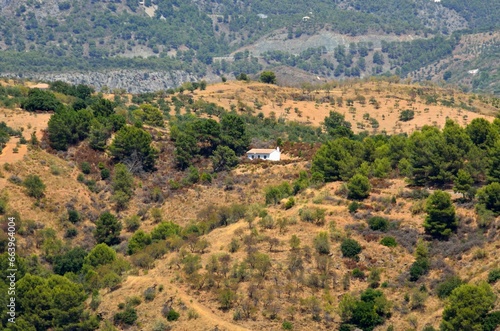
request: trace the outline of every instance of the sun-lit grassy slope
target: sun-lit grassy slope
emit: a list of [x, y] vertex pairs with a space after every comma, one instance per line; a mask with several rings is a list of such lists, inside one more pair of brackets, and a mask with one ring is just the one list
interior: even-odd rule
[[[408, 85], [381, 81], [369, 82], [350, 82], [327, 84], [315, 86], [305, 85], [302, 89], [277, 86], [255, 82], [234, 82], [209, 85], [205, 91], [196, 91], [194, 97], [219, 104], [227, 109], [234, 107], [238, 110], [250, 106], [257, 115], [260, 111], [267, 117], [274, 113], [274, 117], [319, 126], [330, 111], [336, 111], [345, 115], [346, 120], [350, 121], [355, 132], [367, 130], [372, 132], [383, 131], [392, 134], [405, 132], [410, 133], [426, 125], [434, 125], [442, 128], [449, 117], [461, 125], [466, 125], [475, 118], [482, 117], [492, 120], [498, 110], [475, 96], [448, 89], [431, 86]], [[415, 119], [405, 122], [399, 120], [400, 112], [408, 109], [415, 111]], [[380, 125], [377, 129], [372, 128], [368, 117], [376, 119]], [[348, 100], [354, 101], [350, 106]]]
[[[220, 308], [216, 292], [194, 287], [187, 282], [179, 262], [179, 252], [171, 252], [156, 260], [151, 269], [133, 268], [117, 290], [100, 290], [102, 301], [97, 311], [103, 319], [110, 320], [119, 309], [118, 305], [133, 296], [141, 296], [142, 302], [137, 306], [138, 324], [128, 330], [151, 330], [155, 322], [161, 318], [161, 309], [166, 302], [182, 314], [178, 321], [170, 323], [173, 330], [280, 330], [284, 319], [294, 322], [294, 330], [336, 330], [339, 325], [338, 303], [344, 293], [358, 293], [368, 287], [368, 281], [351, 278], [349, 290], [344, 289], [343, 278], [356, 267], [366, 272], [373, 267], [382, 269], [380, 284], [387, 282], [384, 293], [393, 304], [392, 317], [376, 330], [386, 330], [391, 323], [397, 330], [420, 329], [426, 324], [439, 326], [444, 303], [435, 296], [435, 281], [443, 276], [441, 270], [452, 271], [467, 281], [486, 279], [489, 269], [500, 266], [499, 243], [494, 227], [488, 231], [478, 230], [473, 209], [469, 205], [456, 203], [462, 229], [456, 238], [431, 248], [431, 252], [446, 252], [448, 256], [440, 261], [422, 283], [409, 283], [405, 274], [414, 260], [413, 252], [417, 236], [423, 234], [423, 200], [410, 198], [411, 189], [403, 179], [390, 179], [372, 181], [373, 191], [357, 213], [348, 213], [349, 202], [340, 182], [309, 188], [295, 197], [295, 207], [285, 210], [282, 204], [266, 208], [274, 220], [287, 217], [292, 222], [283, 230], [277, 228], [251, 230], [245, 219], [203, 235], [210, 245], [201, 255], [202, 276], [212, 254], [228, 253], [231, 263], [243, 261], [248, 255], [244, 243], [234, 254], [229, 252], [230, 240], [252, 234], [258, 238], [254, 247], [270, 256], [272, 265], [266, 277], [244, 282], [239, 285], [236, 309], [252, 292], [262, 301], [279, 307], [276, 320], [269, 318], [269, 308], [261, 304], [251, 319], [234, 320], [235, 308], [227, 311]], [[364, 123], [366, 130], [374, 131], [363, 117], [365, 113], [379, 122], [378, 132], [385, 130], [389, 133], [410, 132], [427, 124], [442, 127], [447, 116], [463, 125], [478, 117], [493, 119], [497, 110], [479, 97], [441, 88], [385, 82], [355, 82], [332, 86], [326, 91], [306, 86], [302, 89], [281, 87], [253, 82], [232, 82], [207, 86], [205, 91], [195, 90], [193, 99], [201, 98], [230, 109], [233, 104], [238, 111], [248, 106], [267, 117], [273, 115], [318, 126], [332, 109], [344, 113], [356, 132], [363, 131], [356, 123]], [[88, 247], [92, 242], [93, 222], [100, 212], [113, 209], [109, 184], [100, 180], [95, 183], [100, 189], [93, 193], [78, 179], [78, 162], [87, 157], [106, 162], [106, 155], [94, 155], [83, 145], [70, 149], [64, 158], [39, 149], [28, 149], [21, 159], [8, 159], [15, 154], [6, 149], [0, 157], [1, 170], [0, 193], [8, 195], [9, 208], [19, 212], [25, 222], [33, 221], [37, 228], [54, 228], [59, 238], [69, 245]], [[176, 172], [171, 166], [172, 146], [168, 139], [168, 130], [148, 128], [157, 136], [165, 140], [154, 142], [164, 147], [158, 172], [135, 178], [136, 188], [128, 209], [117, 214], [121, 221], [132, 215], [142, 213], [140, 229], [150, 232], [157, 224], [151, 215], [151, 208], [159, 208], [163, 220], [174, 221], [183, 227], [204, 216], [209, 206], [265, 204], [264, 187], [295, 180], [300, 172], [309, 168], [310, 160], [292, 158], [288, 164], [242, 164], [229, 173], [218, 175], [210, 185], [197, 184], [177, 190], [168, 190], [168, 181]], [[304, 275], [318, 271], [319, 264], [314, 255], [314, 238], [321, 230], [334, 233], [328, 269], [328, 291], [316, 287], [303, 285], [287, 272], [290, 249], [289, 241], [292, 235], [298, 235], [304, 252]], [[26, 136], [35, 129], [39, 132], [46, 127], [49, 115], [41, 114], [31, 115], [23, 111], [2, 109], [3, 120], [16, 129], [23, 127]], [[400, 226], [388, 232], [400, 243], [398, 247], [390, 248], [378, 244], [384, 234], [367, 231], [366, 219], [375, 215], [385, 216]], [[23, 187], [12, 182], [14, 176], [23, 179], [30, 174], [38, 174], [47, 186], [45, 197], [38, 203], [25, 195]], [[82, 211], [83, 220], [78, 225], [78, 237], [71, 239], [62, 239], [69, 222], [62, 220], [68, 204]], [[342, 258], [339, 238], [349, 236], [359, 241], [364, 248], [358, 263]], [[302, 300], [312, 296], [321, 299], [321, 307], [332, 315], [329, 323], [313, 321]], [[302, 208], [325, 208], [325, 224], [318, 225], [298, 220]], [[19, 238], [20, 247], [29, 253], [39, 254], [43, 248], [37, 245], [37, 229]], [[429, 294], [422, 307], [412, 309], [405, 296], [411, 297], [424, 284]], [[164, 189], [164, 200], [158, 203], [145, 202], [154, 185]], [[415, 108], [415, 118], [407, 122], [398, 121], [399, 111]], [[144, 301], [143, 294], [148, 287], [156, 287], [156, 297], [151, 301]], [[456, 106], [463, 102], [465, 107], [441, 105], [441, 99], [450, 102], [452, 97]], [[133, 234], [124, 229], [121, 234], [124, 243]], [[268, 238], [277, 238], [280, 243], [271, 249]], [[438, 104], [425, 104], [428, 96], [435, 96]], [[123, 252], [127, 249], [122, 244], [117, 250]], [[449, 190], [455, 200], [461, 197]], [[497, 293], [500, 287], [497, 282], [493, 287]], [[352, 106], [346, 106], [349, 99], [353, 100]], [[328, 98], [335, 97], [333, 105]], [[235, 287], [228, 279], [227, 285]]]

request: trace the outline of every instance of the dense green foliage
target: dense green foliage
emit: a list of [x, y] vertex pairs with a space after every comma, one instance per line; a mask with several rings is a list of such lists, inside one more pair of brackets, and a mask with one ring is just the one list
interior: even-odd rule
[[351, 325], [366, 330], [371, 331], [378, 325], [383, 324], [386, 317], [390, 317], [391, 304], [385, 297], [382, 291], [369, 288], [361, 293], [360, 299], [354, 298], [348, 294], [344, 295], [339, 305], [344, 329], [349, 330]]
[[457, 229], [458, 221], [455, 213], [455, 209], [452, 203], [450, 194], [442, 191], [436, 191], [428, 198], [426, 206], [427, 217], [426, 218], [423, 225], [427, 233], [438, 238], [447, 238]]
[[[449, 55], [456, 42], [455, 36], [449, 36], [459, 18], [450, 18], [441, 7], [452, 9], [469, 25], [471, 32], [487, 29], [498, 29], [499, 6], [478, 1], [448, 0], [438, 4], [427, 1], [393, 0], [373, 1], [359, 0], [339, 1], [313, 0], [305, 3], [283, 0], [271, 3], [267, 1], [237, 2], [227, 0], [214, 2], [157, 0], [153, 18], [144, 13], [144, 5], [151, 8], [152, 2], [146, 1], [143, 5], [138, 1], [128, 0], [124, 2], [96, 2], [91, 5], [83, 1], [63, 2], [48, 10], [33, 1], [6, 4], [4, 13], [0, 18], [0, 38], [2, 45], [0, 56], [0, 67], [4, 73], [79, 71], [99, 71], [122, 68], [159, 71], [183, 70], [202, 77], [211, 69], [218, 74], [256, 74], [263, 69], [257, 58], [245, 51], [234, 53], [234, 62], [224, 60], [214, 61], [214, 57], [225, 56], [241, 47], [252, 43], [276, 29], [285, 29], [288, 39], [295, 39], [327, 30], [352, 36], [374, 33], [404, 35], [417, 35], [425, 38], [401, 43], [388, 43], [383, 48], [386, 54], [376, 53], [368, 43], [358, 43], [355, 48], [343, 46], [326, 57], [321, 49], [307, 49], [297, 56], [280, 51], [270, 51], [263, 57], [272, 65], [287, 64], [320, 75], [354, 77], [383, 73], [385, 56], [389, 55], [392, 72], [404, 75]], [[132, 56], [138, 47], [147, 51], [145, 56]], [[367, 66], [367, 59], [373, 57], [374, 67]], [[488, 85], [478, 81], [477, 85]]]
[[341, 246], [341, 251], [344, 257], [352, 258], [356, 259], [357, 258], [359, 253], [361, 253], [362, 249], [361, 245], [355, 240], [350, 238], [347, 238], [342, 241]]
[[153, 170], [155, 166], [155, 161], [157, 157], [158, 151], [151, 146], [152, 138], [148, 132], [140, 128], [132, 126], [125, 126], [118, 131], [109, 149], [114, 159], [120, 162], [128, 164], [131, 169], [135, 172], [140, 170], [149, 171]]
[[56, 98], [54, 94], [48, 91], [41, 90], [37, 88], [29, 90], [27, 99], [22, 102], [21, 105], [22, 108], [29, 111], [54, 111], [63, 105]]
[[452, 291], [448, 299], [448, 303], [443, 313], [443, 321], [441, 325], [441, 330], [445, 331], [452, 330], [482, 330], [482, 326], [489, 311], [494, 305], [496, 298], [491, 288], [488, 284], [483, 282], [477, 285], [465, 284], [458, 287]]
[[96, 227], [94, 235], [97, 242], [100, 243], [104, 243], [110, 246], [120, 243], [119, 236], [122, 226], [119, 220], [115, 216], [108, 212], [104, 212], [106, 213], [101, 214], [99, 218], [96, 222]]
[[366, 176], [359, 174], [355, 174], [349, 181], [347, 185], [348, 191], [348, 197], [352, 199], [362, 200], [368, 197], [370, 193], [371, 186], [369, 180]]

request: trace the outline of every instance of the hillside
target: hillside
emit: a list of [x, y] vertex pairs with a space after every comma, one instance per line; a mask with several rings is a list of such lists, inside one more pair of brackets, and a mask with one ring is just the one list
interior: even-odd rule
[[[28, 77], [39, 80], [63, 80], [75, 84], [84, 83], [99, 88], [125, 88], [132, 93], [149, 92], [178, 86], [184, 82], [204, 79], [210, 82], [220, 81], [222, 75], [232, 78], [240, 73], [255, 74], [263, 69], [280, 65], [303, 70], [313, 77], [319, 76], [327, 79], [392, 74], [424, 80], [442, 75], [442, 71], [420, 75], [411, 75], [416, 71], [444, 60], [449, 62], [462, 34], [465, 45], [476, 43], [475, 33], [493, 32], [498, 30], [498, 3], [486, 4], [480, 1], [444, 0], [439, 3], [427, 0], [384, 0], [379, 2], [355, 0], [330, 1], [316, 0], [305, 3], [283, 0], [272, 4], [267, 1], [217, 1], [124, 0], [109, 2], [100, 2], [49, 0], [43, 2], [24, 0], [15, 2], [4, 0], [0, 7], [0, 75], [19, 78]], [[494, 75], [475, 83], [460, 82], [475, 91], [497, 92]], [[484, 53], [479, 60], [482, 67], [496, 68], [495, 53], [488, 55]]]
[[[499, 323], [500, 302], [493, 297], [499, 294], [498, 216], [500, 135], [498, 99], [430, 85], [406, 84], [396, 78], [336, 81], [296, 88], [242, 81], [181, 87], [175, 91], [139, 94], [100, 94], [87, 87], [55, 83], [41, 91], [28, 81], [3, 80], [0, 89], [1, 111], [0, 139], [11, 135], [0, 155], [0, 265], [7, 265], [7, 217], [16, 219], [18, 325], [24, 330], [70, 329], [97, 330], [356, 330], [437, 330], [441, 325], [455, 331], [461, 323], [448, 315], [455, 308], [461, 318], [485, 330], [494, 330]], [[275, 147], [278, 143], [284, 152], [281, 162], [247, 161], [243, 154], [249, 147]], [[5, 308], [0, 308], [2, 329], [19, 330], [5, 319]], [[475, 300], [456, 299], [461, 295], [477, 295]], [[463, 315], [461, 305], [478, 313]], [[0, 281], [0, 290], [6, 290], [4, 281]]]

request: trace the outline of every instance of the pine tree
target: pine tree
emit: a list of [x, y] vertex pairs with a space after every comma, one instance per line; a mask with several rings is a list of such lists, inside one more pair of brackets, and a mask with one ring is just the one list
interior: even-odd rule
[[437, 238], [441, 238], [446, 239], [457, 229], [458, 223], [455, 213], [455, 209], [452, 203], [450, 194], [439, 190], [433, 193], [427, 200], [426, 208], [427, 216], [424, 223], [425, 232]]
[[469, 196], [471, 191], [471, 190], [473, 182], [474, 182], [473, 178], [471, 176], [466, 170], [460, 169], [458, 172], [454, 182], [454, 192], [458, 192], [463, 194], [464, 200], [468, 194]]
[[488, 180], [491, 182], [500, 182], [500, 141], [499, 139], [491, 149], [490, 148], [489, 155], [489, 161]]

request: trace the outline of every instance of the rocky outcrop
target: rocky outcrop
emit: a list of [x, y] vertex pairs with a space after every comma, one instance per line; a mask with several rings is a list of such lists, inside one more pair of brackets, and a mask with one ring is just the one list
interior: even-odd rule
[[[98, 72], [77, 72], [55, 73], [26, 73], [21, 77], [15, 74], [4, 74], [2, 75], [19, 78], [28, 78], [33, 80], [46, 81], [62, 81], [73, 84], [83, 84], [92, 86], [97, 90], [101, 90], [105, 85], [111, 90], [117, 88], [126, 90], [131, 93], [135, 93], [152, 92], [180, 86], [184, 82], [201, 80], [202, 78], [184, 71], [168, 71], [162, 72], [158, 71], [136, 70], [121, 70], [114, 70]], [[215, 81], [216, 77], [209, 76], [205, 78], [209, 83]]]

